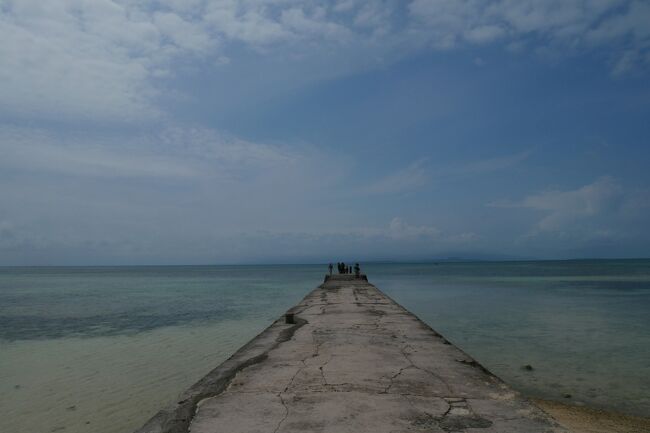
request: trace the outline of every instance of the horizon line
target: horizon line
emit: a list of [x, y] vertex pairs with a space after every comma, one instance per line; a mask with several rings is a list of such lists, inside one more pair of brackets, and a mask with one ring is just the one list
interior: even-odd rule
[[[524, 258], [502, 259], [480, 259], [472, 258], [468, 259], [458, 258], [449, 258], [430, 260], [375, 260], [363, 261], [355, 260], [350, 263], [373, 264], [436, 264], [443, 263], [447, 264], [456, 263], [493, 263], [534, 262], [575, 262], [598, 261], [623, 261], [650, 260], [650, 257], [631, 257], [619, 258], [597, 257], [595, 258], [562, 258], [552, 259], [546, 258], [540, 259]], [[192, 264], [188, 263], [180, 264], [78, 264], [54, 265], [4, 265], [0, 264], [0, 268], [86, 268], [134, 267], [241, 267], [264, 266], [325, 266], [331, 262], [325, 261], [323, 262], [297, 263], [293, 262], [271, 263], [265, 263], [261, 262], [253, 263], [215, 263]]]

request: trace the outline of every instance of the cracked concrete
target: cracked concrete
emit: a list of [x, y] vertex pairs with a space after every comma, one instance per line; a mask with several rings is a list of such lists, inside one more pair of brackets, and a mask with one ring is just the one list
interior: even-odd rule
[[139, 433], [172, 433], [189, 431], [193, 433], [312, 432], [476, 432], [492, 433], [525, 432], [536, 433], [567, 432], [555, 421], [429, 327], [366, 281], [347, 275], [334, 275], [291, 310], [298, 324], [290, 326], [279, 320], [189, 390], [178, 405], [161, 412], [141, 429]]

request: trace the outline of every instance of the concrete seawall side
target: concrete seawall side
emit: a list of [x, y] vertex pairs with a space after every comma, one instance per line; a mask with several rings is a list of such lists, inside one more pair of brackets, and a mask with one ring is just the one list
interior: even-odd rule
[[294, 323], [288, 325], [284, 317], [274, 323], [230, 358], [185, 392], [178, 403], [155, 416], [136, 433], [297, 432], [388, 432], [411, 431], [438, 432], [527, 432], [534, 433], [567, 432], [551, 418], [417, 318], [365, 280], [348, 275], [335, 275], [309, 294], [288, 312]]

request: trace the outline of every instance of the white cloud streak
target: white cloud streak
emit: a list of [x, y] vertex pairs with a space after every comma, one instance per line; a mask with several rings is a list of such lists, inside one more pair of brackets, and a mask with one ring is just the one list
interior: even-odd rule
[[438, 177], [463, 177], [480, 175], [505, 170], [516, 166], [528, 159], [532, 151], [519, 152], [519, 153], [482, 159], [444, 168], [437, 170]]
[[402, 169], [396, 171], [354, 190], [354, 195], [378, 195], [403, 193], [413, 191], [435, 183], [451, 179], [479, 176], [512, 168], [526, 160], [530, 155], [531, 151], [526, 151], [515, 154], [490, 158], [441, 167], [433, 166], [423, 159], [414, 162]]
[[537, 230], [542, 231], [556, 231], [563, 230], [577, 222], [593, 219], [601, 216], [606, 213], [615, 212], [619, 209], [622, 200], [623, 190], [613, 178], [605, 177], [577, 189], [565, 191], [552, 190], [528, 196], [518, 205], [522, 207], [541, 211], [548, 214], [537, 223]]
[[579, 188], [567, 190], [553, 189], [529, 195], [519, 201], [501, 201], [488, 204], [490, 207], [511, 209], [516, 208], [527, 209], [541, 213], [542, 217], [536, 221], [532, 228], [522, 238], [525, 242], [560, 240], [568, 245], [572, 243], [579, 245], [596, 240], [620, 241], [625, 239], [637, 242], [643, 238], [639, 236], [650, 213], [650, 194], [646, 191], [625, 189], [614, 177], [605, 176]]
[[26, 171], [87, 177], [186, 178], [227, 178], [250, 168], [262, 170], [279, 166], [293, 166], [301, 161], [302, 155], [280, 147], [256, 143], [221, 135], [207, 128], [177, 127], [168, 127], [160, 132], [130, 136], [98, 136], [79, 134], [56, 133], [43, 129], [30, 129], [15, 127], [0, 127], [0, 151], [3, 155], [0, 164], [6, 171]]
[[417, 189], [428, 184], [431, 178], [425, 165], [427, 161], [421, 160], [413, 163], [403, 169], [390, 174], [373, 182], [355, 190], [355, 194], [366, 195], [403, 193]]
[[400, 217], [396, 217], [391, 220], [388, 233], [391, 238], [396, 239], [435, 239], [440, 236], [441, 233], [439, 229], [429, 226], [417, 226], [411, 225], [404, 221]]

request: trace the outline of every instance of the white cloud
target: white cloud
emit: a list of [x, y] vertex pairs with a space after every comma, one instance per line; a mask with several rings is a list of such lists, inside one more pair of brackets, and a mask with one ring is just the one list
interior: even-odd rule
[[[599, 47], [610, 48], [625, 41], [629, 51], [637, 53], [647, 53], [650, 47], [650, 28], [647, 24], [650, 18], [650, 6], [646, 2], [623, 0], [501, 0], [493, 1], [463, 0], [414, 0], [408, 7], [413, 20], [411, 24], [412, 30], [435, 47], [447, 49], [459, 45], [464, 41], [475, 44], [488, 43], [504, 39], [508, 47], [520, 49], [527, 38], [538, 37], [537, 43], [552, 45], [554, 51], [558, 52]], [[621, 60], [615, 55], [615, 72], [619, 73], [624, 70], [617, 65]]]
[[396, 171], [354, 190], [354, 194], [365, 195], [375, 195], [403, 193], [416, 190], [431, 184], [435, 181], [441, 181], [446, 179], [478, 176], [509, 169], [518, 165], [530, 156], [530, 150], [515, 154], [489, 158], [464, 163], [456, 165], [448, 164], [443, 167], [434, 167], [424, 159], [416, 161], [404, 168]]
[[640, 65], [638, 64], [642, 61], [638, 52], [634, 50], [627, 50], [621, 54], [615, 62], [611, 73], [615, 76], [621, 76], [626, 74], [632, 71]]
[[537, 38], [533, 45], [552, 45], [556, 51], [605, 47], [613, 53], [621, 52], [620, 45], [625, 42], [625, 52], [612, 55], [613, 70], [617, 75], [648, 66], [645, 60], [650, 54], [650, 6], [646, 2], [625, 0], [498, 0], [489, 2], [474, 0], [415, 0], [407, 5], [394, 1], [340, 1], [334, 4], [325, 1], [307, 2], [303, 0], [148, 0], [137, 2], [122, 0], [5, 0], [0, 7], [0, 114], [32, 118], [36, 117], [107, 120], [143, 120], [161, 115], [155, 100], [160, 93], [169, 91], [156, 80], [175, 76], [177, 60], [195, 57], [213, 64], [224, 58], [234, 59], [226, 50], [243, 46], [253, 47], [261, 53], [274, 53], [275, 49], [296, 54], [313, 53], [330, 45], [351, 47], [348, 62], [361, 68], [420, 48], [423, 43], [436, 48], [447, 49], [466, 44], [502, 43], [510, 47], [527, 45], [522, 42]]
[[650, 27], [648, 23], [650, 19], [650, 5], [646, 2], [634, 1], [629, 3], [628, 7], [624, 8], [623, 12], [609, 16], [587, 33], [587, 37], [590, 41], [597, 42], [607, 42], [617, 38], [630, 37], [633, 41], [648, 46], [650, 35]]
[[603, 214], [617, 211], [622, 202], [623, 190], [613, 178], [605, 177], [577, 189], [568, 191], [552, 190], [526, 197], [519, 205], [523, 207], [542, 211], [548, 214], [538, 222], [537, 227], [540, 231], [553, 231], [564, 230], [567, 226], [577, 222], [592, 219], [603, 215]]
[[437, 170], [438, 177], [448, 177], [473, 176], [496, 172], [514, 167], [526, 160], [531, 154], [531, 150], [509, 155], [487, 158], [480, 160], [472, 161], [462, 164], [448, 167]]
[[157, 116], [158, 112], [151, 99], [157, 91], [149, 79], [169, 69], [170, 61], [180, 54], [202, 54], [211, 47], [213, 42], [199, 23], [191, 23], [170, 12], [151, 12], [146, 4], [111, 0], [56, 0], [45, 2], [33, 0], [22, 0], [13, 2], [4, 2], [0, 15], [0, 90], [1, 97], [0, 112], [27, 117], [46, 117], [78, 119], [125, 120], [140, 120]]
[[[312, 251], [314, 245], [318, 245], [318, 254], [311, 253], [319, 260], [330, 254], [337, 256], [352, 256], [376, 259], [390, 257], [429, 257], [465, 251], [475, 251], [481, 236], [471, 232], [464, 232], [457, 234], [451, 234], [430, 225], [414, 225], [399, 217], [394, 217], [386, 225], [375, 227], [361, 227], [344, 229], [314, 230], [308, 232], [298, 231], [258, 231], [239, 237], [232, 243], [259, 252], [263, 251], [268, 256], [276, 260], [286, 254], [293, 254], [292, 249]], [[269, 249], [269, 245], [287, 245], [287, 248], [279, 248]], [[303, 256], [294, 256], [293, 261], [297, 258], [302, 261], [310, 259]]]
[[262, 46], [291, 39], [293, 34], [270, 14], [272, 4], [266, 6], [264, 3], [247, 1], [241, 3], [235, 0], [211, 1], [206, 6], [204, 20], [217, 32], [224, 35], [228, 39]]
[[338, 0], [335, 4], [332, 9], [336, 12], [342, 13], [347, 12], [357, 7], [360, 1], [356, 0]]
[[430, 240], [438, 238], [442, 234], [440, 230], [434, 227], [425, 225], [419, 226], [410, 225], [399, 217], [395, 217], [390, 221], [388, 232], [388, 236], [394, 239], [403, 240]]
[[[626, 2], [622, 0], [503, 0], [491, 1], [465, 0], [414, 0], [409, 7], [411, 15], [423, 25], [432, 27], [431, 36], [457, 40], [464, 38], [474, 42], [483, 42], [494, 39], [507, 31], [514, 38], [534, 33], [556, 39], [580, 36], [602, 18], [603, 14]], [[480, 36], [472, 39], [472, 34]]]
[[292, 8], [281, 12], [281, 21], [284, 26], [292, 31], [297, 35], [302, 35], [306, 37], [311, 37], [315, 36], [327, 40], [333, 40], [344, 41], [350, 38], [352, 34], [346, 27], [337, 23], [327, 21], [324, 17], [324, 12], [320, 9], [316, 9], [311, 16], [306, 16], [303, 8]]
[[22, 127], [1, 127], [0, 135], [0, 263], [77, 263], [146, 262], [170, 257], [177, 261], [203, 261], [210, 257], [228, 258], [235, 239], [258, 230], [308, 233], [316, 228], [341, 225], [344, 218], [328, 208], [345, 176], [345, 164], [335, 163], [309, 145], [284, 145], [257, 143], [203, 128], [179, 125], [159, 131], [112, 133], [68, 131], [60, 132]]
[[429, 182], [430, 176], [427, 171], [424, 159], [413, 163], [403, 169], [397, 171], [355, 190], [355, 193], [363, 195], [384, 194], [391, 194], [411, 191], [423, 186]]
[[255, 143], [223, 135], [205, 128], [180, 127], [170, 127], [159, 132], [125, 137], [117, 136], [86, 135], [77, 133], [56, 133], [46, 130], [3, 126], [0, 130], [0, 151], [3, 155], [0, 164], [6, 170], [51, 173], [87, 177], [120, 177], [185, 179], [200, 178], [226, 178], [238, 175], [244, 170], [296, 165], [303, 156], [277, 146]]
[[356, 238], [370, 240], [376, 242], [388, 241], [398, 245], [415, 245], [419, 244], [432, 246], [439, 250], [474, 245], [481, 240], [481, 236], [471, 231], [456, 233], [451, 233], [432, 225], [415, 225], [410, 223], [402, 217], [393, 217], [389, 222], [387, 226], [375, 227], [366, 227], [349, 230], [339, 231], [332, 231], [321, 234], [319, 236], [330, 235], [339, 235], [349, 238]]
[[489, 43], [494, 41], [498, 39], [504, 35], [505, 31], [502, 27], [495, 25], [482, 25], [469, 30], [466, 32], [465, 37], [468, 41], [475, 43]]
[[569, 190], [554, 189], [529, 195], [517, 202], [506, 201], [494, 202], [487, 205], [492, 207], [513, 209], [517, 208], [533, 210], [542, 214], [541, 218], [537, 219], [532, 228], [521, 238], [526, 242], [546, 242], [550, 245], [558, 240], [564, 243], [564, 247], [579, 247], [592, 241], [619, 241], [626, 240], [633, 243], [639, 243], [645, 236], [644, 226], [650, 214], [650, 195], [647, 191], [626, 189], [614, 178], [606, 176], [578, 188]]
[[626, 2], [621, 0], [526, 0], [522, 1], [512, 0], [502, 0], [492, 3], [487, 9], [485, 14], [493, 19], [501, 19], [517, 33], [526, 33], [537, 32], [552, 38], [567, 38], [579, 36], [586, 30], [595, 24], [601, 18], [602, 14]]
[[214, 47], [215, 41], [203, 28], [183, 19], [175, 13], [167, 12], [161, 13], [159, 12], [154, 14], [153, 21], [163, 37], [169, 38], [170, 41], [179, 48], [189, 52], [206, 53], [209, 49]]

